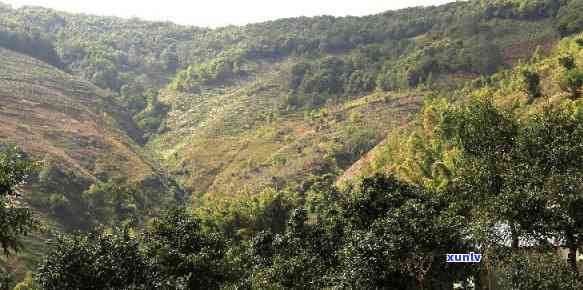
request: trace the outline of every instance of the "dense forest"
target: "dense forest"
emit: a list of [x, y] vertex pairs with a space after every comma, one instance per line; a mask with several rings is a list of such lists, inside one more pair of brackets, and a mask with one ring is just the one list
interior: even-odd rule
[[[13, 8], [0, 3], [0, 252], [0, 289], [535, 289], [583, 289], [580, 263], [583, 235], [583, 0], [475, 0], [435, 6], [410, 8], [362, 17], [302, 17], [211, 29], [132, 19], [74, 14], [38, 7]], [[450, 254], [481, 254], [480, 263], [447, 263]]]

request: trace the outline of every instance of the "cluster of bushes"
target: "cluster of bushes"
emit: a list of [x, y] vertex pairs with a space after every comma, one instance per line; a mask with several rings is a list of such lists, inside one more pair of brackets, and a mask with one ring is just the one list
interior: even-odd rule
[[136, 112], [133, 118], [136, 124], [141, 130], [143, 133], [143, 138], [146, 140], [156, 133], [159, 133], [165, 131], [164, 120], [170, 108], [165, 104], [158, 101], [158, 93], [151, 91], [146, 99], [146, 103], [145, 107], [138, 112]]
[[38, 178], [33, 190], [25, 196], [28, 202], [36, 208], [41, 209], [52, 215], [68, 230], [89, 230], [98, 226], [127, 225], [135, 226], [145, 220], [151, 209], [157, 207], [162, 201], [161, 195], [150, 192], [151, 189], [142, 188], [138, 190], [137, 185], [131, 185], [125, 180], [110, 179], [105, 176], [103, 181], [93, 181], [65, 170], [55, 162], [48, 161], [38, 173]]
[[393, 62], [387, 62], [377, 80], [377, 85], [384, 90], [393, 90], [401, 88], [406, 88], [415, 87], [423, 84], [427, 86], [431, 87], [436, 80], [441, 75], [451, 73], [462, 73], [476, 75], [488, 75], [495, 72], [504, 65], [504, 61], [500, 48], [491, 42], [487, 35], [488, 31], [481, 31], [483, 37], [470, 39], [465, 41], [460, 40], [456, 41], [447, 40], [437, 41], [429, 45], [417, 48], [401, 59]]
[[564, 56], [559, 59], [560, 64], [562, 65], [565, 70], [563, 77], [561, 78], [560, 85], [563, 90], [568, 93], [570, 98], [574, 100], [580, 98], [583, 88], [583, 69], [577, 67], [575, 60], [572, 56], [568, 55], [569, 56]]
[[222, 53], [209, 61], [202, 64], [189, 66], [184, 70], [179, 72], [170, 85], [170, 87], [176, 90], [186, 92], [199, 92], [202, 86], [219, 85], [227, 83], [230, 80], [236, 77], [241, 77], [246, 75], [249, 73], [249, 69], [245, 62], [241, 57], [239, 53], [236, 52], [232, 53]]
[[[390, 285], [412, 289], [421, 281], [425, 285], [447, 285], [471, 271], [470, 267], [449, 272], [438, 253], [469, 248], [463, 240], [462, 224], [456, 220], [433, 226], [445, 212], [443, 205], [422, 194], [419, 188], [401, 183], [391, 177], [378, 177], [366, 180], [361, 188], [351, 197], [334, 201], [328, 196], [330, 207], [321, 206], [322, 212], [313, 217], [304, 209], [294, 210], [286, 225], [278, 233], [266, 229], [241, 242], [227, 238], [221, 232], [205, 230], [198, 218], [183, 209], [173, 210], [151, 224], [148, 230], [135, 236], [125, 232], [105, 234], [99, 233], [59, 239], [37, 274], [37, 281], [44, 289], [75, 288], [90, 285], [96, 288], [135, 288], [166, 287], [191, 289], [204, 287], [214, 289], [226, 287], [263, 288], [290, 288], [298, 287], [319, 288], [334, 285], [348, 287], [370, 287]], [[423, 218], [413, 219], [420, 224], [402, 224], [402, 222], [418, 216], [420, 208], [427, 211]], [[425, 269], [408, 271], [425, 262], [433, 265], [428, 273]], [[410, 244], [421, 236], [434, 238], [423, 240], [423, 244]], [[309, 222], [314, 217], [318, 223]], [[371, 260], [378, 261], [373, 266]], [[424, 232], [417, 232], [420, 227]]]

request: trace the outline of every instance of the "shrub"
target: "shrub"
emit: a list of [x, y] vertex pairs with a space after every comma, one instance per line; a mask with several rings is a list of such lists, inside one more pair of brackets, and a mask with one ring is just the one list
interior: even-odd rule
[[570, 98], [574, 100], [579, 98], [581, 95], [581, 90], [583, 86], [583, 70], [579, 69], [573, 69], [566, 72], [562, 79], [560, 83], [561, 88], [566, 92], [570, 93]]
[[540, 77], [538, 73], [530, 71], [531, 70], [523, 70], [522, 73], [522, 78], [524, 85], [524, 91], [527, 93], [528, 97], [528, 102], [530, 103], [541, 96], [540, 79]]
[[528, 289], [532, 290], [543, 289], [581, 289], [582, 285], [574, 272], [570, 270], [566, 263], [559, 258], [554, 253], [544, 255], [540, 254], [521, 255], [515, 254], [502, 262], [497, 275], [498, 279], [497, 283], [500, 289]]

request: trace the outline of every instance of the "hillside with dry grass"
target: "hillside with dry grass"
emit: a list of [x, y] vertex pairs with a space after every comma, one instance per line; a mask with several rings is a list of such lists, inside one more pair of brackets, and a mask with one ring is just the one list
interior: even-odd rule
[[[91, 84], [36, 59], [0, 48], [0, 117], [2, 121], [0, 125], [0, 138], [6, 143], [18, 145], [34, 159], [44, 162], [45, 173], [61, 174], [70, 177], [68, 181], [60, 180], [64, 184], [69, 183], [70, 188], [63, 187], [68, 193], [44, 192], [44, 194], [61, 194], [65, 196], [80, 196], [83, 190], [100, 181], [121, 180], [125, 183], [138, 185], [157, 190], [165, 188], [153, 163], [146, 158], [137, 142], [128, 134], [137, 130], [125, 111], [112, 100], [109, 92], [102, 90]], [[45, 191], [51, 186], [41, 186], [36, 190]], [[43, 211], [52, 211], [43, 207]], [[71, 220], [72, 224], [79, 224]]]

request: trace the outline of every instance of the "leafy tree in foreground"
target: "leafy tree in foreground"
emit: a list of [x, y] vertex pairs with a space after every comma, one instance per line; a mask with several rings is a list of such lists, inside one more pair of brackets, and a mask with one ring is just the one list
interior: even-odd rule
[[130, 230], [116, 231], [112, 234], [101, 232], [58, 237], [52, 250], [38, 270], [37, 278], [43, 289], [153, 289], [157, 288], [168, 289], [218, 289], [225, 282], [235, 278], [225, 266], [224, 257], [226, 250], [226, 241], [216, 234], [201, 232], [198, 221], [183, 209], [174, 209], [152, 224], [151, 229], [135, 238]]
[[521, 182], [516, 182], [517, 174], [516, 141], [519, 129], [518, 123], [512, 115], [497, 108], [491, 99], [473, 99], [469, 104], [445, 113], [445, 117], [440, 127], [452, 129], [440, 133], [442, 138], [460, 148], [461, 152], [457, 181], [455, 187], [457, 194], [451, 196], [455, 201], [465, 205], [476, 219], [487, 214], [495, 218], [497, 222], [507, 224], [510, 228], [513, 249], [517, 249], [519, 245], [520, 228], [530, 222], [523, 221], [525, 200], [516, 193], [521, 191]]
[[40, 285], [45, 289], [138, 289], [153, 288], [158, 283], [156, 274], [140, 250], [138, 241], [130, 236], [128, 231], [118, 234], [93, 233], [86, 235], [79, 234], [71, 237], [61, 236], [55, 242], [55, 247], [45, 260], [39, 269], [37, 276]]
[[557, 109], [547, 108], [541, 113], [535, 116], [527, 125], [520, 141], [524, 157], [532, 169], [530, 173], [537, 182], [533, 182], [530, 186], [531, 195], [539, 196], [545, 203], [543, 214], [539, 216], [544, 226], [541, 233], [548, 237], [555, 237], [569, 249], [568, 261], [573, 271], [578, 272], [576, 261], [577, 250], [583, 243], [583, 177], [582, 173], [583, 169], [583, 112], [580, 107], [575, 109], [565, 108]]
[[465, 280], [478, 268], [460, 267], [445, 263], [446, 253], [468, 252], [471, 248], [464, 229], [464, 219], [455, 209], [442, 202], [432, 194], [414, 186], [401, 183], [391, 177], [377, 176], [363, 180], [363, 186], [345, 213], [350, 220], [348, 228], [354, 229], [346, 236], [347, 241], [340, 253], [342, 264], [338, 277], [338, 283], [348, 288], [371, 289], [387, 287], [397, 289], [449, 289], [454, 282]]
[[170, 210], [160, 219], [155, 221], [150, 229], [146, 234], [146, 240], [145, 244], [147, 255], [156, 266], [157, 270], [168, 286], [175, 287], [177, 283], [191, 289], [217, 289], [226, 281], [233, 278], [229, 273], [224, 261], [228, 243], [220, 234], [202, 232], [199, 221], [184, 208]]
[[19, 239], [31, 231], [34, 224], [32, 215], [30, 210], [19, 206], [17, 198], [19, 197], [18, 187], [24, 183], [27, 178], [35, 169], [35, 165], [25, 159], [22, 153], [14, 148], [4, 148], [0, 147], [0, 245], [6, 254], [12, 250], [18, 250], [20, 246]]
[[307, 211], [303, 209], [295, 209], [289, 221], [285, 233], [274, 235], [268, 232], [263, 232], [258, 235], [249, 243], [250, 247], [246, 254], [251, 270], [248, 274], [248, 286], [257, 289], [275, 288], [280, 289], [307, 288], [320, 289], [330, 285], [329, 278], [338, 264], [336, 251], [342, 240], [342, 236], [336, 231], [332, 231], [321, 223], [312, 225], [308, 221]]

